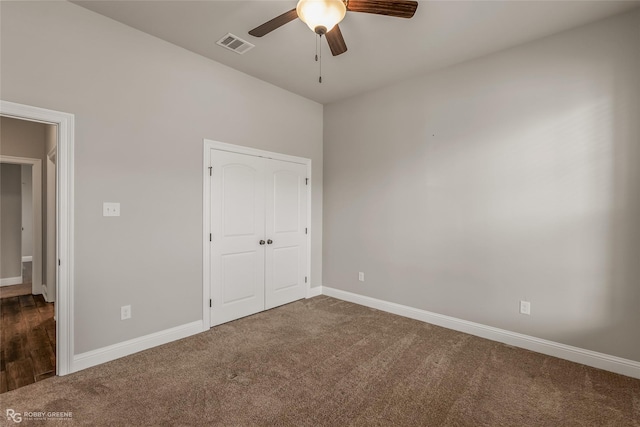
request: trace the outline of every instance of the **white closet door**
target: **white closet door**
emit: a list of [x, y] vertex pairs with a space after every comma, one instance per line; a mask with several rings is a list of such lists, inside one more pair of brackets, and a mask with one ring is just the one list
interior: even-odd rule
[[305, 277], [307, 257], [307, 237], [305, 233], [307, 214], [306, 165], [276, 160], [266, 160], [265, 165], [266, 187], [266, 236], [267, 240], [265, 274], [265, 308], [268, 309], [303, 298], [306, 292]]
[[260, 244], [260, 240], [265, 240], [265, 225], [264, 208], [265, 204], [264, 159], [256, 157], [215, 150], [211, 150], [212, 167], [211, 194], [211, 227], [212, 233], [211, 256], [211, 292], [212, 298], [211, 327], [264, 310], [265, 304], [264, 281], [266, 244]]

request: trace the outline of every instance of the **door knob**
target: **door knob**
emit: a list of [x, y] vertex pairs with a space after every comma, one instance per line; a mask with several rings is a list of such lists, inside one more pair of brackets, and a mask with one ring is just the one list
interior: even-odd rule
[[270, 239], [268, 239], [267, 241], [267, 245], [268, 243], [269, 245], [273, 243], [274, 242]]
[[264, 240], [260, 240], [259, 243], [260, 245], [264, 245], [265, 243], [265, 241]]

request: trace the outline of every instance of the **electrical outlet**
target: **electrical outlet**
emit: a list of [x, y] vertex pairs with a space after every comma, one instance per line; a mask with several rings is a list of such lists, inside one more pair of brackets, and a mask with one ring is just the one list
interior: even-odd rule
[[364, 282], [365, 281], [364, 276], [364, 272], [359, 272], [358, 275], [358, 280], [362, 282]]
[[531, 313], [531, 306], [530, 302], [521, 300], [520, 303], [520, 313], [526, 315], [530, 315]]
[[131, 305], [121, 306], [121, 320], [131, 319]]

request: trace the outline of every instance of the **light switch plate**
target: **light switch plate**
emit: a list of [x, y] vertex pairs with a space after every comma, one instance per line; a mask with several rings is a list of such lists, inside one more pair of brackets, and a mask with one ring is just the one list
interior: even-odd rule
[[108, 202], [104, 202], [103, 205], [103, 216], [120, 216], [120, 203]]

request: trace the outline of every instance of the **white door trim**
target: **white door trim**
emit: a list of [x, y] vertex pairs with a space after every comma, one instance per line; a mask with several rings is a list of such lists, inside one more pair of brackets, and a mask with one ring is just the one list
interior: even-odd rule
[[46, 268], [46, 275], [43, 286], [43, 293], [47, 302], [55, 302], [56, 294], [56, 261], [58, 258], [56, 240], [56, 205], [57, 197], [56, 193], [57, 189], [56, 170], [56, 164], [57, 140], [56, 145], [50, 151], [45, 158], [46, 166], [46, 180], [47, 190], [46, 205], [45, 209], [46, 213], [46, 242], [45, 257], [43, 261]]
[[308, 227], [307, 242], [307, 267], [306, 276], [308, 277], [306, 293], [309, 296], [312, 283], [310, 274], [311, 258], [311, 244], [310, 246], [312, 232], [311, 221], [311, 183], [312, 161], [310, 159], [273, 152], [206, 139], [203, 142], [203, 303], [202, 307], [203, 309], [202, 320], [204, 329], [208, 329], [211, 325], [210, 318], [210, 308], [209, 304], [211, 296], [210, 293], [210, 234], [212, 231], [210, 228], [210, 210], [211, 196], [210, 187], [211, 181], [209, 177], [211, 161], [210, 160], [210, 153], [211, 149], [226, 151], [239, 154], [243, 154], [291, 162], [306, 165], [307, 169], [307, 176], [309, 179], [309, 185], [307, 193], [307, 221]]
[[58, 201], [57, 231], [58, 255], [60, 263], [57, 269], [58, 276], [56, 298], [57, 311], [56, 332], [57, 336], [56, 357], [57, 375], [65, 375], [76, 370], [72, 366], [74, 349], [74, 196], [74, 115], [67, 113], [56, 111], [0, 100], [0, 115], [26, 120], [57, 125], [58, 133], [57, 173]]
[[[42, 159], [0, 155], [0, 163], [24, 165], [30, 165], [32, 173], [32, 219], [33, 241], [32, 268], [32, 295], [43, 294], [43, 279], [42, 274], [43, 268], [42, 244], [43, 238], [42, 215]], [[22, 283], [22, 279], [18, 283]]]

